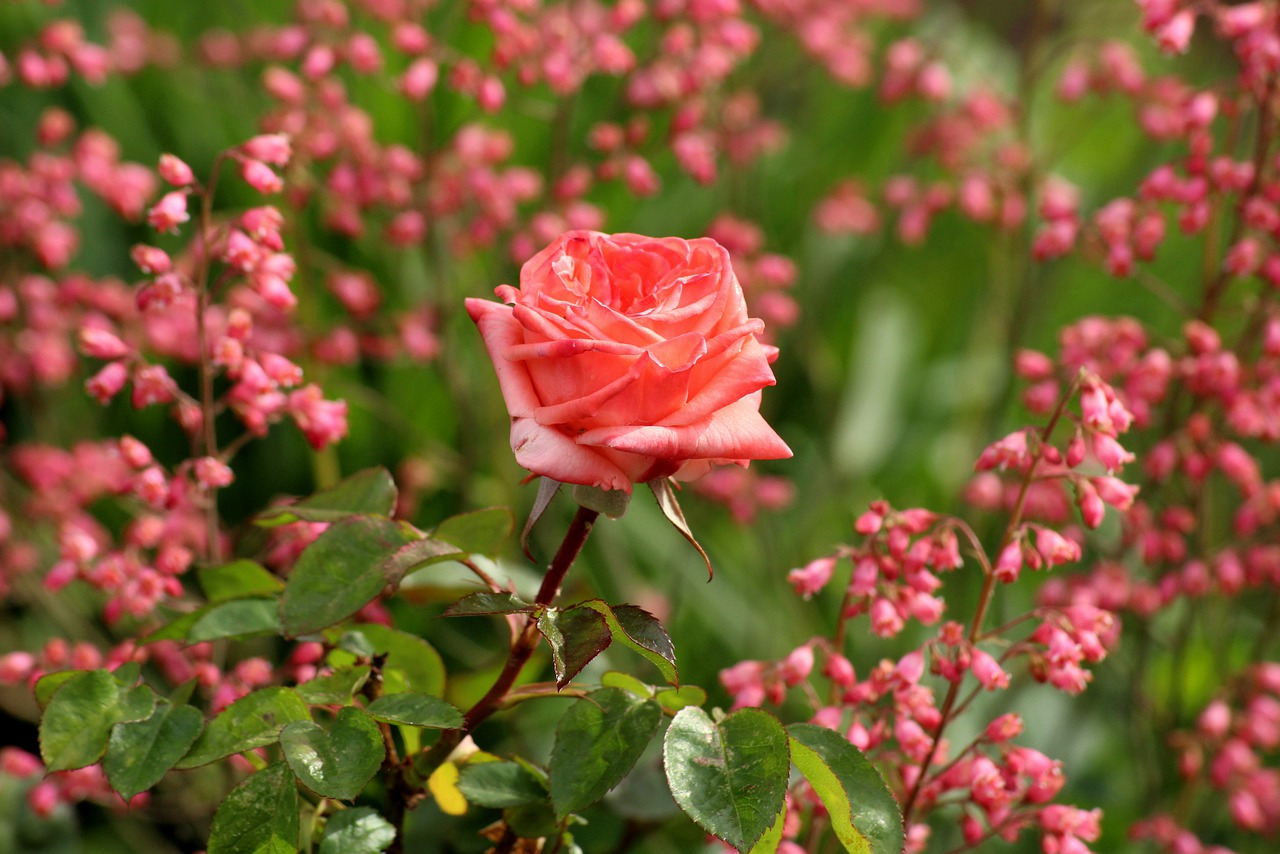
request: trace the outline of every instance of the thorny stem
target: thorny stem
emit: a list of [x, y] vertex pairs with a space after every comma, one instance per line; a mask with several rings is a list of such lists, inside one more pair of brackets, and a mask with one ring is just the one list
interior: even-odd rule
[[[481, 723], [501, 707], [517, 678], [539, 643], [538, 612], [550, 605], [558, 594], [567, 572], [581, 550], [599, 514], [580, 505], [544, 577], [534, 602], [535, 612], [527, 616], [524, 627], [512, 643], [506, 663], [491, 688], [464, 715], [461, 727], [444, 731], [434, 745], [425, 751], [414, 765], [420, 771], [430, 771], [444, 762], [455, 747]], [[402, 828], [397, 827], [397, 840], [388, 850], [390, 854], [403, 852]], [[402, 765], [402, 772], [408, 769]]]
[[[1012, 540], [1021, 522], [1027, 495], [1043, 453], [1043, 446], [1048, 443], [1058, 423], [1066, 412], [1067, 405], [1075, 395], [1080, 383], [1078, 375], [1060, 398], [1048, 421], [1039, 434], [1040, 444], [1023, 476], [1018, 494], [996, 553], [1002, 551]], [[912, 812], [924, 783], [929, 776], [928, 771], [938, 751], [943, 733], [954, 716], [961, 681], [952, 681], [941, 708], [939, 722], [931, 737], [930, 749], [921, 765], [921, 771], [904, 800], [902, 810], [904, 825], [909, 826]], [[984, 562], [984, 577], [978, 603], [968, 634], [969, 643], [977, 642], [982, 633], [982, 627], [994, 593], [996, 580], [994, 572]]]

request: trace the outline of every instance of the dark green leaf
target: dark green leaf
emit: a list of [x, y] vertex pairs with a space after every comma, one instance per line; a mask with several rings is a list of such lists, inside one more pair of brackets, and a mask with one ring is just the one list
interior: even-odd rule
[[357, 797], [377, 772], [386, 756], [386, 749], [378, 724], [362, 710], [351, 705], [339, 710], [328, 732], [311, 721], [297, 721], [286, 726], [279, 736], [285, 759], [299, 781], [310, 790], [324, 797], [351, 800]]
[[462, 714], [458, 709], [440, 698], [424, 694], [407, 692], [382, 696], [371, 702], [365, 711], [376, 720], [396, 724], [441, 729], [459, 727], [463, 722]]
[[466, 554], [453, 545], [430, 537], [426, 537], [409, 542], [387, 558], [382, 568], [382, 573], [391, 585], [395, 586], [410, 572], [434, 563], [455, 559]]
[[35, 699], [42, 710], [47, 706], [57, 690], [70, 680], [89, 671], [81, 670], [62, 670], [45, 674], [38, 678], [34, 687]]
[[575, 606], [563, 611], [548, 607], [539, 614], [537, 622], [538, 629], [547, 640], [551, 648], [555, 673], [558, 687], [562, 688], [570, 682], [576, 674], [608, 646], [613, 638], [605, 619], [600, 613], [588, 607]]
[[504, 809], [503, 817], [508, 827], [519, 837], [529, 839], [552, 838], [560, 831], [554, 813], [546, 802], [524, 804]]
[[537, 563], [529, 547], [529, 538], [533, 529], [563, 484], [548, 477], [543, 476], [539, 480], [539, 486], [535, 501], [521, 533], [521, 545], [522, 551], [531, 562]]
[[718, 725], [701, 708], [690, 706], [679, 711], [670, 723], [664, 745], [664, 763], [669, 786], [678, 804], [700, 827], [738, 849], [750, 850], [772, 826], [783, 808], [790, 767], [789, 739], [778, 720], [760, 709], [742, 709], [725, 717]]
[[592, 608], [605, 619], [613, 638], [642, 656], [658, 667], [663, 676], [670, 684], [678, 685], [678, 673], [676, 669], [674, 648], [668, 635], [657, 619], [646, 611], [634, 605], [609, 606], [600, 599], [582, 602], [578, 607]]
[[332, 673], [316, 677], [297, 686], [296, 690], [305, 702], [311, 705], [349, 705], [352, 697], [364, 684], [370, 675], [371, 668], [367, 666], [340, 667]]
[[284, 763], [276, 763], [254, 773], [233, 789], [218, 808], [213, 820], [208, 843], [208, 854], [294, 854], [298, 851], [299, 799], [295, 781]]
[[461, 768], [458, 787], [469, 803], [492, 808], [504, 808], [546, 801], [547, 792], [541, 781], [532, 773], [518, 763], [507, 761], [481, 761], [466, 764]]
[[453, 544], [466, 553], [494, 555], [510, 535], [514, 526], [514, 521], [510, 510], [505, 507], [490, 507], [450, 517], [441, 522], [433, 532], [434, 538]]
[[898, 854], [902, 849], [904, 837], [902, 817], [896, 800], [876, 768], [857, 747], [835, 731], [814, 724], [795, 724], [787, 728], [791, 743], [792, 760], [811, 785], [827, 809], [833, 830], [847, 851], [874, 854]]
[[210, 722], [189, 751], [175, 767], [191, 768], [274, 742], [283, 728], [291, 722], [310, 720], [310, 714], [307, 705], [294, 689], [275, 686], [257, 690], [236, 701], [222, 711]]
[[204, 612], [187, 633], [186, 642], [194, 643], [230, 638], [244, 638], [267, 634], [280, 634], [281, 628], [276, 599], [248, 598], [222, 602]]
[[344, 519], [332, 525], [303, 551], [291, 572], [280, 602], [281, 621], [288, 637], [296, 637], [331, 626], [349, 617], [380, 594], [388, 582], [383, 573], [384, 562], [407, 542], [406, 534], [398, 523], [388, 518], [363, 516]]
[[749, 854], [775, 854], [783, 838], [786, 820], [786, 811], [782, 810], [778, 815], [773, 824], [755, 844], [750, 850]]
[[707, 702], [707, 694], [702, 688], [692, 685], [686, 685], [676, 689], [668, 689], [658, 692], [656, 696], [657, 701], [665, 708], [672, 711], [676, 711], [687, 706], [701, 706]]
[[150, 716], [155, 706], [155, 694], [146, 686], [130, 687], [122, 684], [107, 670], [77, 672], [57, 688], [44, 711], [39, 727], [40, 754], [49, 771], [67, 770], [86, 766], [97, 762], [106, 750], [111, 729], [117, 723], [144, 720]]
[[532, 611], [532, 606], [513, 594], [483, 592], [468, 595], [451, 604], [444, 612], [444, 616], [465, 616], [525, 613]]
[[190, 705], [172, 705], [166, 701], [161, 701], [147, 720], [119, 724], [112, 730], [103, 763], [103, 768], [112, 787], [126, 800], [156, 784], [188, 750], [199, 735], [204, 723], [202, 713]]
[[[343, 635], [345, 648], [368, 649], [367, 655], [387, 655], [383, 667], [383, 695], [409, 691], [438, 696], [443, 695], [445, 678], [444, 665], [437, 651], [422, 638], [379, 624], [354, 624]], [[335, 666], [350, 665], [356, 657], [344, 649], [330, 653], [330, 662]]]
[[257, 596], [273, 596], [284, 588], [284, 582], [261, 565], [251, 560], [243, 559], [226, 564], [199, 568], [198, 578], [201, 588], [211, 603]]
[[647, 482], [665, 517], [702, 556], [706, 564], [709, 581], [712, 576], [712, 568], [710, 560], [705, 551], [697, 541], [688, 525], [676, 498], [670, 478], [660, 478]]
[[271, 527], [298, 521], [331, 522], [355, 515], [373, 515], [390, 516], [395, 507], [397, 492], [390, 473], [380, 467], [356, 473], [331, 488], [289, 505], [270, 508], [258, 515], [255, 520], [260, 526]]
[[368, 807], [357, 807], [338, 812], [327, 819], [324, 830], [324, 836], [319, 847], [319, 854], [377, 854], [387, 848], [395, 839], [396, 829], [391, 823]]
[[557, 729], [549, 767], [551, 801], [560, 819], [599, 800], [630, 771], [659, 728], [662, 718], [661, 708], [651, 700], [643, 699], [618, 688], [601, 688], [577, 700], [562, 717]]
[[181, 614], [143, 637], [138, 643], [145, 645], [163, 640], [185, 641], [188, 632], [202, 616], [210, 610], [212, 606], [205, 606], [196, 610]]

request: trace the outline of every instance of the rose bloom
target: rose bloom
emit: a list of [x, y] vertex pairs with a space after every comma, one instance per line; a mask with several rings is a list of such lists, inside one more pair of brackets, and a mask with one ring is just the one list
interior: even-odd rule
[[743, 294], [725, 249], [709, 237], [690, 240], [572, 230], [530, 259], [521, 269], [519, 289], [502, 284], [494, 291], [505, 304], [469, 298], [465, 307], [477, 325], [492, 360], [511, 419], [511, 445], [521, 466], [557, 481], [631, 492], [631, 484], [674, 475], [689, 479], [705, 473], [712, 464], [790, 457], [790, 450], [759, 413], [762, 388], [776, 382], [769, 365], [778, 351], [758, 341], [764, 322], [748, 316]]

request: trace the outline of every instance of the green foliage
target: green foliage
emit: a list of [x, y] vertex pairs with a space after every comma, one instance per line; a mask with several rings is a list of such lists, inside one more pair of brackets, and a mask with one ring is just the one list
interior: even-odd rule
[[188, 752], [177, 764], [177, 768], [191, 768], [210, 763], [228, 756], [271, 744], [276, 741], [282, 729], [289, 724], [298, 721], [310, 721], [310, 711], [296, 690], [275, 686], [257, 690], [239, 699], [223, 710], [210, 722]]
[[148, 687], [127, 685], [107, 670], [76, 672], [56, 688], [44, 711], [39, 730], [41, 756], [49, 771], [67, 770], [87, 766], [99, 760], [106, 751], [112, 728], [117, 724], [145, 720], [150, 717], [155, 707], [155, 695]]
[[542, 780], [521, 763], [510, 761], [470, 761], [461, 770], [457, 786], [469, 803], [484, 807], [495, 808], [515, 807], [546, 802], [547, 790]]
[[369, 807], [358, 807], [337, 812], [325, 822], [324, 835], [318, 850], [319, 854], [377, 854], [387, 848], [395, 840], [396, 828]]
[[718, 722], [701, 709], [692, 705], [677, 712], [668, 729], [664, 746], [664, 764], [669, 787], [678, 804], [700, 827], [738, 849], [751, 849], [773, 827], [783, 809], [790, 764], [788, 736], [778, 720], [763, 710], [749, 708], [736, 711]]
[[103, 768], [112, 787], [126, 800], [156, 784], [189, 750], [204, 727], [203, 715], [191, 705], [175, 705], [162, 699], [157, 703], [151, 716], [145, 720], [119, 723], [112, 730], [103, 764]]
[[662, 720], [661, 707], [656, 703], [617, 688], [606, 687], [589, 693], [576, 701], [562, 717], [557, 728], [548, 771], [551, 801], [557, 817], [561, 819], [598, 801], [631, 770], [658, 730]]
[[364, 711], [350, 705], [339, 710], [328, 731], [309, 720], [292, 722], [282, 729], [279, 736], [284, 759], [302, 785], [321, 796], [344, 800], [354, 800], [378, 771], [386, 755], [386, 749], [377, 723]]
[[437, 697], [419, 693], [404, 692], [380, 697], [370, 703], [366, 710], [369, 715], [376, 720], [395, 724], [427, 728], [443, 729], [457, 727], [462, 724], [462, 714], [457, 708]]
[[508, 507], [490, 507], [453, 516], [442, 521], [432, 533], [435, 538], [454, 545], [463, 552], [488, 555], [494, 554], [510, 536], [514, 525], [513, 515]]
[[274, 507], [260, 514], [255, 521], [261, 526], [272, 527], [298, 521], [323, 522], [336, 522], [351, 516], [366, 515], [390, 516], [395, 506], [397, 490], [389, 472], [383, 468], [371, 468], [354, 474], [332, 487], [290, 505]]
[[251, 775], [231, 791], [215, 813], [209, 837], [208, 854], [295, 854], [298, 850], [299, 820], [299, 797], [293, 777], [285, 763], [275, 763]]

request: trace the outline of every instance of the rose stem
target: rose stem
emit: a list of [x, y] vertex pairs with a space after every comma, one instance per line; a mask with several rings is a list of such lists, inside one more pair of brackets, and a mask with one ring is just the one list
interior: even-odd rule
[[[466, 712], [461, 727], [444, 731], [436, 742], [425, 754], [418, 766], [432, 769], [442, 763], [449, 753], [484, 720], [497, 710], [540, 641], [536, 613], [528, 615], [523, 629], [512, 644], [506, 664], [489, 691]], [[547, 607], [558, 594], [565, 575], [579, 553], [599, 513], [580, 506], [543, 580], [535, 600], [535, 606]]]

